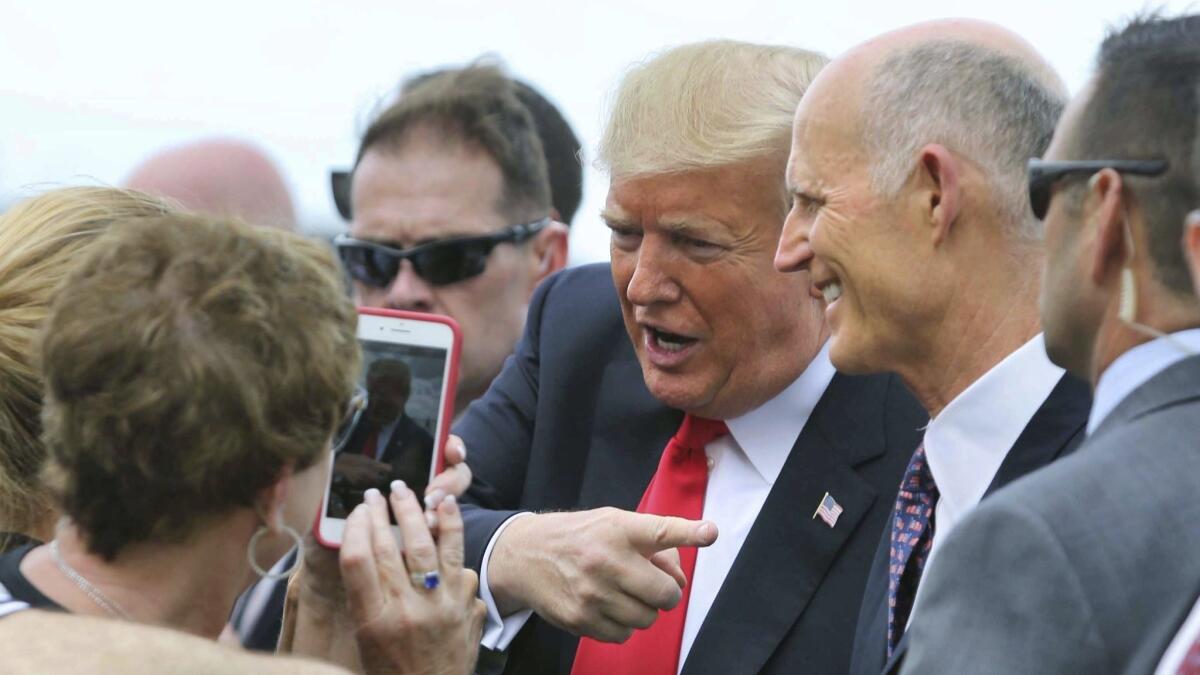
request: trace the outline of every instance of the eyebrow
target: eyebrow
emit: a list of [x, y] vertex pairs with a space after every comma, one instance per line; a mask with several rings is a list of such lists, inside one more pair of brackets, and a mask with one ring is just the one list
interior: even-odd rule
[[607, 226], [612, 227], [632, 226], [637, 225], [632, 220], [608, 209], [603, 209], [600, 213], [599, 217]]

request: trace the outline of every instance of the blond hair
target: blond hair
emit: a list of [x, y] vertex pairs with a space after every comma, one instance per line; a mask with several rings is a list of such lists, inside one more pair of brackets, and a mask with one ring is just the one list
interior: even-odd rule
[[61, 283], [96, 237], [115, 223], [167, 213], [170, 207], [158, 199], [133, 191], [96, 187], [74, 187], [51, 191], [17, 204], [0, 217], [0, 533], [32, 533], [45, 524], [53, 510], [38, 477], [46, 453], [39, 438], [43, 383], [40, 372], [39, 336]]
[[632, 68], [618, 86], [598, 152], [597, 167], [617, 176], [665, 173], [726, 166], [770, 155], [787, 156], [794, 112], [803, 94], [827, 59], [818, 53], [793, 47], [761, 45], [727, 40], [717, 40], [678, 46]]

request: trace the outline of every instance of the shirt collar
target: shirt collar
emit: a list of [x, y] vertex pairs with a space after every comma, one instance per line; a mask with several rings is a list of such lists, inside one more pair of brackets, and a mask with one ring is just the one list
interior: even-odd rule
[[730, 433], [764, 480], [773, 485], [810, 416], [836, 372], [829, 358], [827, 341], [817, 355], [798, 378], [778, 395], [755, 409], [739, 417], [726, 420]]
[[1120, 355], [1099, 377], [1095, 391], [1093, 405], [1088, 419], [1087, 434], [1092, 434], [1120, 403], [1136, 389], [1167, 368], [1193, 354], [1200, 353], [1200, 328], [1171, 333], [1167, 338], [1160, 337], [1134, 347]]
[[948, 404], [930, 423], [925, 432], [924, 443], [929, 468], [939, 489], [938, 528], [942, 532], [982, 499], [1008, 452], [1064, 374], [1063, 370], [1050, 362], [1045, 352], [1043, 335], [1039, 334], [994, 366]]

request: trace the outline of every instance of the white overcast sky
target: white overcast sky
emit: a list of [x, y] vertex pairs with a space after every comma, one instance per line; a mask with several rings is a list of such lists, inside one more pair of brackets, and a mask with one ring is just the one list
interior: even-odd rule
[[[512, 73], [534, 84], [559, 105], [582, 139], [590, 162], [610, 92], [628, 65], [670, 45], [717, 37], [805, 46], [831, 55], [887, 29], [931, 18], [963, 16], [995, 21], [1026, 37], [1048, 58], [1075, 92], [1087, 78], [1096, 47], [1107, 28], [1146, 7], [1132, 0], [783, 1], [771, 0], [439, 0], [302, 0], [108, 1], [0, 0], [0, 205], [47, 186], [85, 182], [118, 184], [140, 159], [159, 148], [210, 135], [236, 136], [260, 143], [282, 166], [306, 228], [329, 231], [340, 226], [327, 190], [327, 168], [350, 162], [368, 112], [405, 74], [493, 53], [503, 58]], [[606, 179], [587, 167], [584, 202], [571, 235], [574, 262], [607, 259], [607, 232], [596, 217], [605, 196]], [[1197, 4], [1179, 1], [1154, 4], [1177, 13]]]

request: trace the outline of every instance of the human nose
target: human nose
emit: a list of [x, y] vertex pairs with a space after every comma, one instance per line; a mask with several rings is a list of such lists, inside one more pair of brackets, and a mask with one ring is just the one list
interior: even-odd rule
[[810, 266], [813, 256], [810, 240], [810, 229], [811, 221], [798, 217], [794, 209], [788, 215], [783, 227], [774, 262], [775, 268], [781, 272], [795, 272], [805, 270]]
[[626, 293], [628, 299], [633, 305], [646, 306], [658, 303], [670, 303], [678, 301], [681, 293], [678, 285], [668, 272], [669, 252], [650, 237], [646, 237], [639, 248], [634, 271], [627, 286]]
[[387, 289], [386, 303], [388, 308], [402, 310], [420, 312], [428, 312], [432, 311], [434, 304], [432, 289], [431, 285], [417, 274], [410, 261], [404, 259], [401, 263], [397, 274]]

